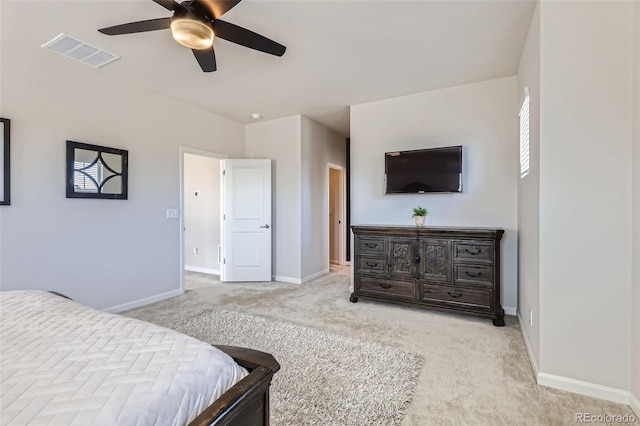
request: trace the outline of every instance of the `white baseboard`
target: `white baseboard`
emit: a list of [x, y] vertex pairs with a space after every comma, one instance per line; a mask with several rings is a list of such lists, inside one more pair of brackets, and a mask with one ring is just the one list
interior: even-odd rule
[[615, 388], [555, 375], [541, 372], [537, 374], [537, 384], [549, 387], [602, 399], [626, 405], [630, 403], [630, 392]]
[[327, 269], [300, 279], [301, 278], [295, 278], [283, 276], [273, 276], [273, 280], [286, 283], [299, 284], [303, 284], [324, 275], [328, 274], [330, 271], [330, 269]]
[[302, 284], [301, 280], [302, 279], [283, 276], [273, 276], [273, 280], [275, 281], [287, 283], [298, 284]]
[[324, 275], [329, 274], [330, 270], [329, 268], [328, 268], [324, 270], [308, 276], [302, 279], [301, 281], [303, 284], [315, 279]]
[[631, 406], [634, 412], [640, 416], [640, 405], [635, 397], [629, 392], [624, 390], [592, 383], [546, 373], [540, 372], [536, 359], [533, 354], [526, 330], [526, 325], [519, 313], [518, 315], [521, 331], [531, 366], [538, 384], [544, 386], [589, 396], [606, 400]]
[[137, 300], [118, 305], [104, 309], [103, 311], [111, 313], [117, 313], [146, 305], [157, 302], [174, 297], [179, 296], [184, 293], [180, 289], [176, 289], [171, 291], [152, 296]]
[[640, 401], [631, 393], [630, 392], [629, 399], [629, 404], [631, 408], [636, 415], [636, 416], [640, 417]]
[[515, 307], [509, 307], [503, 306], [504, 313], [507, 315], [516, 316], [517, 316], [517, 308]]
[[532, 370], [537, 381], [539, 370], [538, 366], [537, 361], [534, 355], [529, 342], [528, 335], [526, 332], [525, 324], [520, 315], [518, 314], [517, 316], [520, 324], [521, 332]]
[[184, 269], [187, 271], [207, 274], [214, 275], [220, 275], [220, 270], [205, 268], [195, 267], [191, 266], [187, 266], [185, 265]]

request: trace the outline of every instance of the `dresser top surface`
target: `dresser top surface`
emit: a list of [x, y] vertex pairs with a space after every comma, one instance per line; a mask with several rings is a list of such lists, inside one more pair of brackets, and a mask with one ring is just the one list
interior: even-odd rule
[[419, 234], [449, 234], [453, 235], [457, 234], [474, 235], [480, 236], [490, 234], [497, 236], [499, 238], [503, 235], [504, 230], [500, 228], [482, 227], [465, 227], [443, 226], [423, 226], [421, 227], [413, 225], [375, 225], [368, 224], [364, 225], [356, 225], [350, 226], [355, 234], [366, 233], [380, 233], [384, 234], [401, 233], [411, 233], [415, 232]]

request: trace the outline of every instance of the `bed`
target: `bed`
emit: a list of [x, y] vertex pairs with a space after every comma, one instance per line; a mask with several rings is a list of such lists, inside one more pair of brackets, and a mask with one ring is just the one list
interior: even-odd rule
[[0, 291], [0, 425], [176, 425], [202, 426], [206, 425], [255, 426], [269, 424], [269, 385], [280, 366], [271, 355], [250, 349], [225, 346], [215, 347], [175, 331], [139, 320], [106, 313], [81, 305], [61, 295], [43, 291]]

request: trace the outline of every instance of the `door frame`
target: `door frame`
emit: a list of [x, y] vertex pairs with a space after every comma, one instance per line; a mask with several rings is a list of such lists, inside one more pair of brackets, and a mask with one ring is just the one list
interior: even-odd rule
[[[346, 265], [346, 216], [346, 182], [345, 175], [346, 167], [327, 162], [327, 230], [329, 234], [330, 230], [330, 216], [328, 213], [328, 209], [330, 205], [330, 198], [331, 194], [330, 185], [330, 174], [332, 169], [339, 172], [339, 191], [340, 193], [338, 197], [339, 203], [339, 210], [338, 219], [340, 222], [338, 229], [338, 236], [339, 240], [338, 249], [338, 265]], [[329, 268], [331, 264], [330, 245], [331, 241], [329, 236], [327, 235], [329, 251], [328, 255], [329, 261]]]
[[[179, 264], [180, 270], [180, 290], [181, 294], [184, 294], [184, 274], [185, 270], [184, 235], [185, 231], [184, 214], [184, 199], [185, 195], [184, 184], [184, 160], [185, 154], [188, 154], [217, 159], [221, 160], [228, 159], [227, 155], [207, 151], [183, 146], [179, 146], [179, 219], [178, 223], [179, 229], [179, 240], [180, 260]], [[220, 208], [222, 212], [222, 195], [221, 193]]]

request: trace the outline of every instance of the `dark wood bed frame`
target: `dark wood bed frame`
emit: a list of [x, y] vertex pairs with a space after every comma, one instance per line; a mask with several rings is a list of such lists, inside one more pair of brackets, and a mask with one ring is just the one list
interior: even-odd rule
[[250, 371], [249, 375], [242, 379], [228, 390], [187, 426], [203, 426], [207, 425], [224, 426], [268, 426], [270, 417], [269, 412], [269, 387], [273, 376], [281, 367], [272, 355], [247, 348], [213, 345], [229, 355], [241, 366]]
[[[231, 346], [213, 345], [232, 357], [236, 363], [248, 370], [249, 374], [234, 385], [202, 412], [191, 422], [186, 426], [268, 426], [270, 422], [269, 405], [269, 388], [274, 374], [279, 370], [280, 366], [273, 356], [267, 353], [251, 349]], [[51, 290], [50, 293], [72, 300], [69, 297]]]

